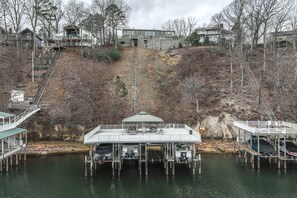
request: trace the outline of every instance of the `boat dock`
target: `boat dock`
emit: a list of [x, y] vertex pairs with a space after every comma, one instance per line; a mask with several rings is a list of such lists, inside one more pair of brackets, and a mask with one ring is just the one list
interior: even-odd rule
[[199, 175], [201, 172], [201, 155], [196, 152], [196, 145], [201, 143], [201, 135], [185, 124], [165, 124], [162, 118], [150, 115], [145, 112], [141, 112], [138, 114], [130, 117], [123, 120], [122, 124], [118, 125], [100, 125], [84, 136], [84, 144], [90, 145], [91, 149], [89, 155], [85, 157], [85, 175], [87, 176], [89, 171], [92, 177], [94, 170], [99, 170], [101, 165], [107, 163], [111, 164], [113, 176], [117, 175], [120, 176], [123, 164], [127, 160], [135, 160], [138, 164], [138, 170], [140, 175], [148, 175], [148, 163], [163, 163], [164, 171], [165, 175], [175, 175], [175, 164], [183, 164], [189, 167], [192, 173], [195, 174], [197, 167]]
[[297, 161], [297, 156], [287, 150], [288, 148], [286, 144], [292, 143], [292, 145], [296, 146], [297, 141], [297, 124], [281, 121], [235, 121], [234, 126], [237, 130], [237, 141], [234, 145], [234, 151], [238, 153], [239, 158], [243, 158], [245, 163], [250, 162], [252, 168], [255, 168], [255, 163], [257, 163], [257, 168], [260, 169], [260, 164], [261, 160], [268, 160], [270, 164], [271, 162], [277, 163], [278, 170], [282, 168], [287, 169], [287, 161]]
[[18, 165], [20, 160], [26, 160], [26, 156], [27, 138], [28, 131], [26, 129], [18, 128], [16, 127], [28, 118], [35, 113], [41, 109], [37, 108], [32, 108], [25, 111], [17, 116], [13, 114], [2, 112], [0, 112], [0, 144], [1, 142], [0, 151], [0, 172], [5, 171], [9, 171], [9, 167], [13, 165], [13, 164]]

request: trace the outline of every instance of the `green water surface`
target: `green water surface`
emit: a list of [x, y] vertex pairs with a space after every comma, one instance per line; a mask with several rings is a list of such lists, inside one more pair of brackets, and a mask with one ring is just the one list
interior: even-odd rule
[[68, 155], [28, 158], [27, 162], [23, 163], [17, 167], [13, 166], [8, 173], [0, 173], [0, 198], [15, 198], [19, 197], [46, 198], [58, 198], [103, 197], [101, 198], [110, 197], [118, 198], [125, 197], [183, 197], [233, 197], [237, 198], [252, 197], [265, 197], [269, 198], [274, 197], [282, 198], [297, 197], [297, 164], [289, 164], [286, 173], [282, 170], [278, 171], [275, 164], [270, 165], [264, 162], [260, 171], [254, 170], [249, 166], [247, 166], [234, 155], [212, 154], [204, 154], [202, 157], [202, 174], [193, 176], [187, 168], [182, 166], [176, 168], [176, 177], [165, 176], [161, 165], [155, 164], [149, 166], [149, 177], [144, 176], [140, 177], [136, 165], [132, 162], [126, 163], [123, 168], [121, 178], [113, 178], [111, 172], [111, 166], [104, 166], [93, 178], [84, 176], [84, 155]]

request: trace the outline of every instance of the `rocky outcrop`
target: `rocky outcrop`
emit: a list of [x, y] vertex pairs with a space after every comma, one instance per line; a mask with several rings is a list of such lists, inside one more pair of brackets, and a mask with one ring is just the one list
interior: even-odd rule
[[218, 117], [208, 116], [203, 120], [200, 126], [200, 128], [205, 129], [203, 130], [202, 131], [202, 136], [208, 138], [215, 138], [232, 139], [235, 137], [235, 133], [233, 129], [233, 123], [236, 119], [233, 115], [225, 113], [221, 113]]

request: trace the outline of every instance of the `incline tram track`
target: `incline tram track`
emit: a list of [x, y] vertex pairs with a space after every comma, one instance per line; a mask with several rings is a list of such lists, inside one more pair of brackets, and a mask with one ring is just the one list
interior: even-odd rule
[[132, 64], [131, 81], [132, 88], [131, 105], [131, 113], [132, 115], [136, 113], [137, 95], [137, 72], [138, 58], [137, 47], [134, 47], [133, 51]]

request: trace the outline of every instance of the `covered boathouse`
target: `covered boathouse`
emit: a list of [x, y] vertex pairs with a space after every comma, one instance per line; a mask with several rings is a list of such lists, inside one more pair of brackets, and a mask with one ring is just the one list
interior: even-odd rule
[[23, 159], [26, 160], [27, 135], [28, 131], [26, 129], [18, 128], [16, 127], [28, 118], [35, 113], [40, 110], [38, 107], [33, 107], [23, 112], [17, 116], [13, 114], [2, 112], [0, 112], [0, 145], [1, 143], [0, 150], [0, 172], [9, 170], [9, 166], [12, 166], [13, 164], [18, 165], [20, 160], [22, 160], [22, 153], [23, 155]]
[[235, 149], [238, 153], [240, 158], [243, 156], [245, 163], [251, 163], [252, 168], [255, 168], [255, 161], [259, 170], [260, 168], [261, 160], [268, 160], [270, 164], [271, 162], [277, 163], [278, 170], [282, 165], [285, 170], [287, 167], [287, 161], [297, 161], [297, 124], [292, 123], [283, 121], [235, 121], [234, 126], [237, 130], [237, 141], [235, 144]]
[[93, 169], [98, 170], [103, 163], [111, 163], [113, 176], [117, 173], [120, 176], [122, 165], [126, 160], [134, 160], [138, 162], [138, 167], [139, 173], [141, 176], [144, 168], [145, 175], [148, 175], [148, 163], [163, 163], [164, 169], [166, 176], [170, 172], [175, 176], [175, 164], [187, 164], [194, 175], [197, 167], [200, 175], [201, 172], [201, 155], [196, 152], [196, 145], [201, 143], [201, 135], [185, 124], [165, 124], [162, 118], [156, 117], [145, 112], [141, 112], [136, 115], [124, 119], [120, 125], [100, 125], [84, 136], [84, 144], [91, 145], [91, 150], [88, 156], [85, 156], [85, 173], [86, 177], [90, 168], [90, 175], [93, 176]]

